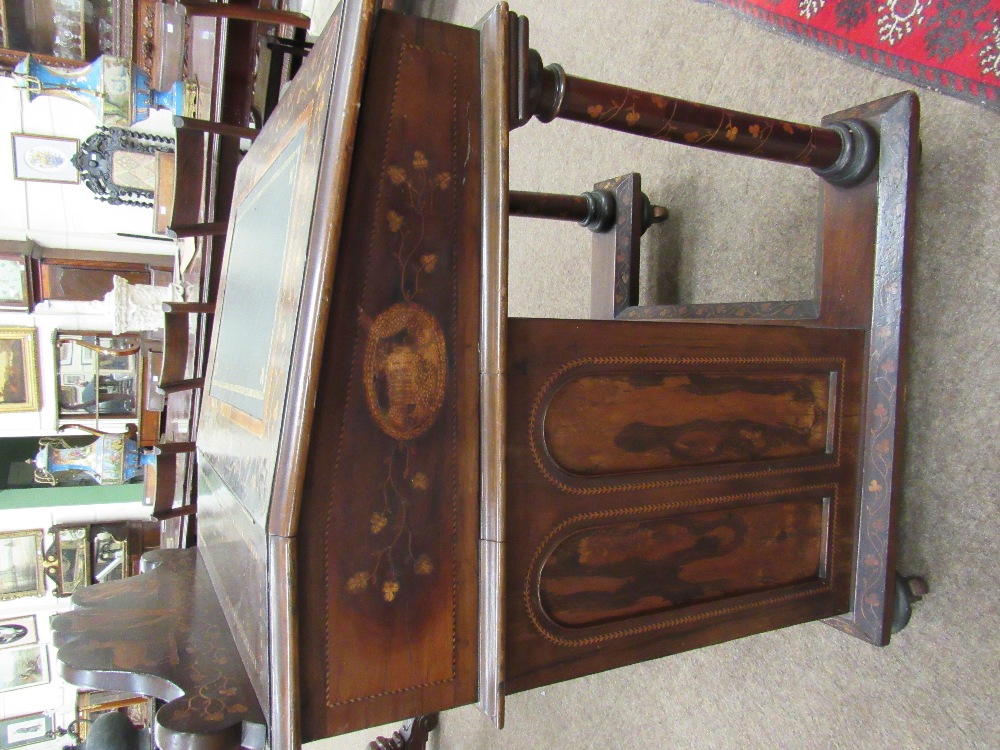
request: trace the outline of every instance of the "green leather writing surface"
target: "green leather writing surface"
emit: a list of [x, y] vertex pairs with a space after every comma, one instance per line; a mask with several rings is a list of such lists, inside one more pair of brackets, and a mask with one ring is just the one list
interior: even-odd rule
[[301, 132], [270, 168], [251, 193], [240, 205], [234, 221], [226, 288], [217, 343], [216, 366], [210, 386], [210, 395], [257, 419], [263, 419], [267, 374], [282, 278], [292, 203], [303, 138]]

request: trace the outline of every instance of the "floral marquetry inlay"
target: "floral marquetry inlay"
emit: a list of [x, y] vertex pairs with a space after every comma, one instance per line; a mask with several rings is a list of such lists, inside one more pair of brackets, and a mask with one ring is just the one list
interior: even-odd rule
[[414, 442], [434, 425], [444, 403], [448, 379], [448, 353], [445, 334], [435, 314], [418, 302], [428, 277], [441, 271], [438, 250], [428, 243], [428, 219], [441, 195], [452, 190], [452, 173], [433, 169], [430, 158], [424, 150], [414, 150], [408, 163], [388, 165], [384, 176], [389, 197], [383, 216], [391, 245], [388, 254], [395, 259], [398, 278], [394, 288], [401, 299], [367, 321], [362, 373], [367, 409], [373, 420], [386, 435], [397, 441], [385, 463], [385, 478], [381, 487], [381, 504], [368, 518], [368, 531], [373, 541], [370, 567], [353, 572], [346, 582], [347, 592], [356, 596], [373, 590], [385, 602], [394, 602], [401, 591], [401, 574], [405, 571], [420, 576], [430, 575], [436, 567], [428, 554], [416, 550], [412, 532], [408, 527], [409, 509], [427, 495], [433, 482], [427, 471], [418, 469], [418, 451]]

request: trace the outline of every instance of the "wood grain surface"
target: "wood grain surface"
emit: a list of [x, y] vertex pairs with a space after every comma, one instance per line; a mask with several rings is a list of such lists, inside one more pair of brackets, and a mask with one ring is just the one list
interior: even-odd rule
[[330, 322], [323, 348], [322, 387], [317, 391], [298, 536], [298, 572], [299, 648], [302, 672], [302, 738], [306, 741], [475, 700], [478, 536], [478, 415], [479, 259], [477, 251], [480, 231], [479, 130], [465, 125], [479, 120], [478, 35], [472, 30], [383, 12], [375, 34], [364, 95], [343, 237], [335, 274]]
[[[508, 527], [507, 560], [507, 691], [511, 692], [848, 610], [851, 581], [860, 396], [863, 332], [765, 325], [747, 337], [745, 326], [638, 322], [511, 319], [509, 345]], [[655, 425], [641, 441], [631, 424]]]

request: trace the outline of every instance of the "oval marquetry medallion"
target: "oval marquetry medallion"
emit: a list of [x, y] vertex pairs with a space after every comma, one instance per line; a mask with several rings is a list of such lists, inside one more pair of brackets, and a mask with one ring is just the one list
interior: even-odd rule
[[444, 335], [435, 317], [426, 309], [416, 303], [399, 303], [382, 312], [372, 323], [366, 342], [363, 371], [368, 408], [375, 421], [386, 434], [400, 440], [413, 440], [431, 427], [443, 403], [447, 376], [447, 355]]

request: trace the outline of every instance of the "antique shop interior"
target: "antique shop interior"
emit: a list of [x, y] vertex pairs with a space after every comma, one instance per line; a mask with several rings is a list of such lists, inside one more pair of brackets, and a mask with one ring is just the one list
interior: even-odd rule
[[[87, 750], [92, 725], [178, 748], [446, 750], [475, 747], [880, 748], [992, 747], [997, 735], [997, 466], [990, 394], [997, 392], [995, 191], [1000, 178], [1000, 13], [994, 3], [869, 4], [838, 0], [468, 0], [0, 0], [0, 750]], [[172, 698], [92, 685], [119, 655], [147, 677], [168, 662], [225, 710], [208, 709], [167, 677]], [[156, 662], [134, 633], [104, 649], [119, 603], [136, 591], [135, 619], [158, 620], [153, 590], [166, 604]], [[201, 601], [212, 608], [206, 651], [190, 632]], [[227, 644], [218, 675], [197, 665], [217, 641]], [[212, 739], [224, 712], [226, 739]]]

